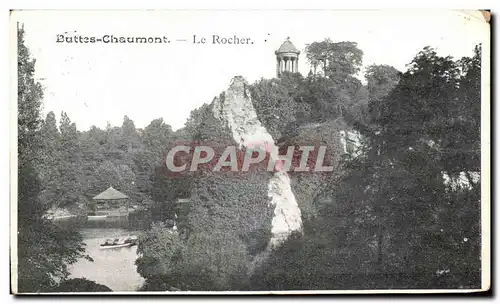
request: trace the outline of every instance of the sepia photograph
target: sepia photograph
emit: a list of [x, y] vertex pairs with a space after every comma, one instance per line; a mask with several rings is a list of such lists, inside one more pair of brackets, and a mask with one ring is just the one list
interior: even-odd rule
[[490, 24], [491, 12], [482, 10], [185, 10], [11, 10], [10, 15], [10, 209], [10, 289], [12, 294], [86, 294], [137, 295], [243, 294], [466, 293], [490, 290]]

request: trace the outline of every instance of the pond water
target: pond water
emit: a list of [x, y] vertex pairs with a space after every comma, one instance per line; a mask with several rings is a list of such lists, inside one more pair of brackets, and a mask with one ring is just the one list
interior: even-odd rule
[[142, 286], [144, 280], [136, 271], [135, 261], [137, 258], [137, 246], [111, 249], [100, 249], [100, 245], [107, 239], [123, 238], [132, 235], [137, 235], [137, 232], [127, 230], [118, 228], [81, 228], [79, 230], [83, 237], [83, 240], [86, 245], [86, 253], [92, 257], [95, 262], [92, 262], [82, 259], [69, 267], [70, 274], [70, 278], [84, 278], [105, 285], [114, 291], [135, 291]]

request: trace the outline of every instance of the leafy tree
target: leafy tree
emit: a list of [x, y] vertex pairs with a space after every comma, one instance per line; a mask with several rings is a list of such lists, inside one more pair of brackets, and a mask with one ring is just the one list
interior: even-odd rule
[[41, 125], [40, 136], [42, 138], [40, 150], [40, 158], [38, 163], [38, 169], [41, 185], [40, 201], [47, 207], [54, 207], [58, 205], [59, 201], [58, 189], [60, 185], [61, 177], [58, 168], [61, 157], [60, 138], [60, 134], [56, 124], [56, 119], [53, 112], [49, 112]]
[[83, 193], [87, 201], [100, 192], [103, 191], [102, 185], [99, 180], [99, 178], [95, 173], [96, 169], [106, 158], [105, 144], [106, 140], [106, 135], [105, 131], [93, 126], [88, 131], [80, 132], [79, 140], [82, 151], [82, 162], [81, 166], [82, 186]]
[[191, 111], [190, 115], [185, 124], [186, 133], [188, 134], [188, 138], [199, 139], [198, 136], [199, 137], [198, 133], [201, 128], [200, 127], [203, 122], [205, 114], [206, 115], [208, 115], [208, 110], [209, 112], [211, 108], [208, 104], [204, 104], [199, 108], [192, 111]]
[[341, 83], [347, 80], [348, 76], [354, 75], [360, 71], [362, 60], [363, 52], [357, 47], [357, 43], [348, 41], [338, 42], [334, 42], [329, 39], [326, 39], [320, 42], [313, 42], [306, 47], [306, 57], [308, 61], [314, 69], [314, 74], [316, 74], [318, 67], [325, 76], [333, 80], [337, 83]]
[[161, 156], [163, 155], [168, 145], [171, 141], [173, 132], [171, 126], [167, 124], [165, 124], [162, 118], [153, 120], [144, 130], [142, 137], [146, 150], [153, 151], [156, 155]]
[[[172, 213], [176, 212], [173, 205], [178, 197], [189, 197], [189, 210], [186, 219], [178, 218], [179, 234], [169, 232], [163, 229], [154, 229], [145, 235], [146, 242], [160, 242], [167, 250], [139, 248], [143, 253], [137, 262], [139, 271], [148, 281], [147, 288], [157, 289], [172, 286], [186, 290], [230, 290], [247, 288], [248, 270], [255, 255], [264, 250], [269, 242], [273, 209], [269, 204], [267, 193], [269, 174], [264, 167], [258, 168], [251, 172], [231, 172], [227, 171], [213, 172], [213, 167], [226, 147], [236, 145], [227, 126], [213, 115], [213, 104], [193, 112], [187, 127], [187, 140], [180, 142], [173, 141], [172, 145], [183, 144], [192, 147], [199, 145], [208, 145], [215, 150], [214, 162], [199, 166], [197, 171], [178, 174], [169, 173], [164, 164], [157, 168], [153, 192], [155, 199], [163, 203], [162, 209]], [[237, 151], [241, 167], [241, 157], [247, 152], [243, 149]]]
[[284, 73], [279, 80], [262, 80], [252, 85], [252, 98], [255, 109], [261, 122], [276, 140], [281, 141], [281, 136], [286, 138], [296, 135], [298, 126], [310, 123], [324, 123], [341, 117], [350, 122], [361, 120], [367, 116], [368, 104], [368, 92], [359, 80], [352, 75], [347, 76], [340, 82], [327, 77], [310, 76], [304, 79], [300, 74]]
[[75, 124], [71, 122], [67, 114], [64, 111], [61, 115], [60, 126], [61, 137], [60, 135], [61, 157], [57, 166], [60, 176], [58, 194], [60, 200], [58, 205], [65, 206], [77, 203], [84, 203], [83, 192], [81, 187], [82, 181], [80, 173], [82, 164], [82, 158], [78, 132]]
[[173, 286], [178, 289], [195, 291], [240, 290], [245, 287], [247, 276], [247, 268], [245, 247], [240, 240], [230, 235], [214, 232], [202, 232], [194, 234], [187, 240], [182, 239], [178, 234], [159, 226], [154, 226], [151, 231], [141, 237], [138, 249], [140, 256], [136, 262], [140, 274], [147, 279], [145, 287], [149, 290], [166, 290]]
[[275, 79], [269, 80], [263, 79], [251, 86], [252, 100], [259, 119], [266, 129], [275, 139], [279, 139], [286, 131], [287, 127], [296, 120], [296, 113], [298, 105], [293, 97], [297, 96], [303, 81], [300, 74], [295, 74], [285, 73], [280, 80]]
[[[470, 172], [480, 172], [480, 141], [481, 81], [481, 44], [475, 47], [473, 57], [465, 57], [458, 61], [457, 65], [460, 71], [458, 92], [455, 101], [456, 105], [453, 107], [451, 120], [445, 137], [441, 139], [441, 145], [446, 152], [443, 161], [446, 165], [446, 170], [450, 175], [455, 176], [461, 171]], [[470, 174], [466, 174], [469, 184], [473, 184], [473, 179]]]
[[132, 158], [133, 165], [131, 168], [135, 176], [134, 186], [135, 186], [133, 191], [140, 193], [141, 200], [148, 200], [151, 196], [151, 192], [153, 185], [153, 177], [155, 166], [162, 160], [154, 156], [154, 152], [145, 149], [141, 149], [133, 154], [133, 160]]
[[74, 232], [60, 229], [44, 218], [44, 214], [48, 207], [40, 202], [40, 179], [36, 164], [40, 156], [40, 129], [41, 125], [40, 110], [42, 104], [43, 92], [41, 85], [34, 80], [35, 62], [30, 56], [29, 51], [24, 42], [24, 28], [18, 28], [18, 150], [18, 217], [17, 238], [18, 246], [17, 250], [18, 292], [39, 292], [53, 288], [58, 280], [63, 279], [68, 275], [67, 265], [73, 263], [79, 258], [84, 256], [84, 250], [80, 235]]
[[96, 283], [95, 281], [91, 281], [84, 278], [77, 278], [73, 279], [69, 279], [62, 282], [58, 285], [55, 291], [60, 292], [111, 292], [112, 290], [108, 287], [104, 285]]
[[100, 188], [106, 188], [112, 186], [117, 188], [126, 193], [131, 193], [131, 189], [134, 187], [135, 175], [129, 166], [125, 165], [116, 165], [110, 161], [105, 161], [97, 168], [96, 173], [99, 179]]
[[120, 139], [118, 144], [120, 149], [126, 152], [131, 152], [136, 149], [140, 148], [141, 145], [139, 135], [136, 129], [133, 121], [127, 116], [125, 116], [121, 129]]
[[[357, 121], [356, 125], [364, 135], [366, 143], [360, 156], [344, 159], [341, 179], [333, 179], [315, 199], [316, 211], [315, 220], [306, 225], [305, 235], [297, 239], [291, 239], [275, 252], [254, 273], [251, 279], [252, 289], [409, 288], [477, 288], [480, 284], [480, 186], [469, 178], [469, 187], [452, 188], [444, 183], [443, 172], [451, 176], [468, 171], [476, 171], [478, 164], [474, 155], [478, 150], [472, 143], [479, 143], [479, 137], [475, 123], [479, 120], [480, 49], [476, 48], [474, 57], [455, 61], [450, 57], [442, 57], [430, 48], [424, 48], [408, 66], [408, 71], [399, 75], [399, 82], [391, 89], [377, 82], [379, 69], [371, 68], [369, 77], [371, 95], [369, 120]], [[459, 156], [469, 152], [473, 161], [465, 161]], [[452, 145], [453, 139], [460, 139], [464, 142], [464, 146]], [[464, 130], [464, 125], [469, 125], [472, 132]], [[467, 102], [472, 111], [462, 107]], [[306, 181], [297, 184], [302, 187]], [[396, 71], [383, 67], [387, 71]]]
[[[323, 121], [341, 116], [352, 122], [360, 120], [365, 116], [368, 93], [366, 89], [356, 77], [361, 68], [363, 52], [357, 47], [357, 43], [348, 41], [340, 42], [334, 42], [329, 39], [323, 41], [310, 43], [306, 48], [306, 57], [314, 72], [308, 77], [310, 86], [308, 95], [312, 96], [312, 100], [314, 104], [314, 109], [312, 115], [316, 120]], [[311, 97], [306, 96], [302, 98], [311, 100]], [[320, 71], [319, 75], [324, 77], [318, 77], [318, 67]]]
[[367, 88], [369, 95], [370, 100], [377, 100], [386, 96], [391, 92], [398, 83], [400, 78], [400, 72], [392, 66], [386, 65], [371, 65], [366, 68], [365, 77], [367, 81]]
[[[366, 161], [352, 168], [363, 173], [365, 192], [370, 196], [360, 200], [371, 210], [367, 213], [373, 218], [366, 222], [377, 227], [378, 271], [395, 271], [411, 273], [415, 285], [423, 287], [434, 286], [447, 287], [478, 286], [479, 260], [463, 263], [464, 258], [479, 257], [479, 192], [448, 191], [443, 181], [443, 175], [451, 166], [457, 170], [470, 170], [466, 162], [457, 162], [456, 158], [447, 156], [461, 154], [463, 147], [448, 145], [448, 139], [455, 137], [470, 138], [470, 133], [463, 130], [456, 118], [468, 112], [457, 111], [461, 103], [460, 88], [472, 91], [480, 87], [464, 83], [460, 76], [459, 64], [450, 57], [439, 57], [433, 49], [426, 47], [416, 56], [394, 90], [379, 102], [379, 110], [373, 117], [377, 132], [370, 135], [371, 142]], [[397, 245], [407, 243], [408, 251], [396, 253]], [[477, 111], [469, 121], [474, 121], [480, 117]], [[399, 258], [399, 263], [388, 257]], [[466, 213], [468, 220], [462, 220]]]

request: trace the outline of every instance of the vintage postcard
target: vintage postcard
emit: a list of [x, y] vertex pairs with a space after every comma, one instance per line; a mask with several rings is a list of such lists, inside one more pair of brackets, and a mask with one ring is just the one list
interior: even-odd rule
[[346, 11], [342, 10], [13, 10], [10, 15], [11, 71], [11, 293], [16, 294], [183, 294], [428, 293], [489, 291], [490, 285], [490, 17], [489, 11], [429, 10]]

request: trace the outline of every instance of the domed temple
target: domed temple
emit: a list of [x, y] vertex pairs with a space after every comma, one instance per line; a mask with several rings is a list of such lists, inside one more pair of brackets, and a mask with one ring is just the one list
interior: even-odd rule
[[278, 50], [275, 51], [277, 62], [276, 68], [277, 72], [277, 77], [280, 77], [283, 72], [287, 72], [296, 73], [298, 72], [298, 63], [300, 51], [292, 44], [289, 37], [287, 37], [286, 41], [280, 46]]

